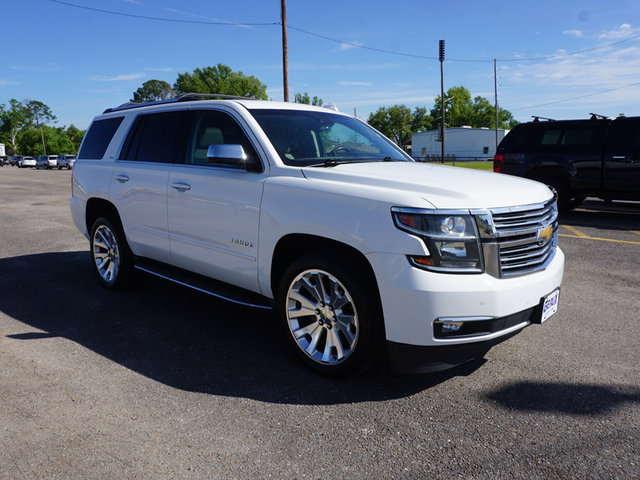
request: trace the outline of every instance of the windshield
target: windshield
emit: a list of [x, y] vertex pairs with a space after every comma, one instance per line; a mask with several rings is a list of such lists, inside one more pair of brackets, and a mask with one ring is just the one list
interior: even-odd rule
[[255, 109], [251, 112], [266, 134], [285, 165], [295, 166], [334, 165], [338, 163], [345, 163], [375, 161], [413, 161], [393, 144], [374, 130], [355, 118], [328, 112], [289, 110], [271, 110]]

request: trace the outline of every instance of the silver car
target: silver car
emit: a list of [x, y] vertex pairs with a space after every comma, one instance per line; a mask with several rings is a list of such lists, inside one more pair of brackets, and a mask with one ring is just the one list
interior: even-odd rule
[[44, 168], [49, 169], [57, 167], [57, 161], [58, 155], [44, 155], [46, 156], [41, 156], [37, 158], [36, 168], [41, 169], [39, 168]]
[[57, 159], [57, 169], [59, 170], [63, 168], [70, 169], [68, 170], [72, 169], [76, 159], [76, 155], [70, 155], [66, 154], [68, 155], [59, 155]]

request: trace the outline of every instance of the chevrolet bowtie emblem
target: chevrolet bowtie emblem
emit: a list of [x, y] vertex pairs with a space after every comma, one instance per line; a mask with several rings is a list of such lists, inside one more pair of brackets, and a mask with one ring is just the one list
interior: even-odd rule
[[537, 232], [537, 238], [540, 244], [548, 243], [551, 239], [553, 234], [553, 229], [552, 225], [547, 225], [549, 226], [539, 228]]

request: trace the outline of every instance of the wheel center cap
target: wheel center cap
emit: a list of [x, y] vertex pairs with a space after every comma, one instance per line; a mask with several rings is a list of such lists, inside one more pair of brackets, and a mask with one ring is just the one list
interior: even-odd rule
[[328, 306], [325, 306], [320, 309], [320, 314], [323, 320], [326, 321], [331, 321], [335, 320], [335, 315], [332, 309]]

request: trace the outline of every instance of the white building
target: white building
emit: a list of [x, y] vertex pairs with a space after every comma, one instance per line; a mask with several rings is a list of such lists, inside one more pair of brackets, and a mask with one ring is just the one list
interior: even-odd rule
[[5, 149], [5, 145], [1, 143], [0, 144], [0, 157], [4, 157], [6, 154]]
[[[496, 148], [496, 129], [464, 127], [447, 128], [445, 138], [445, 157], [455, 155], [456, 160], [463, 161], [467, 160], [474, 161], [493, 160]], [[441, 157], [441, 144], [438, 130], [431, 130], [412, 134], [412, 156], [420, 161], [426, 158]], [[498, 129], [498, 144], [510, 130]]]

